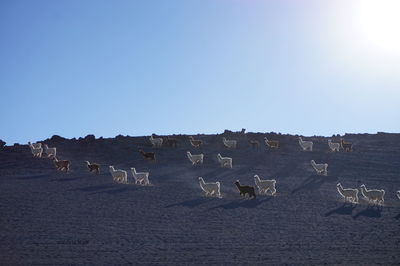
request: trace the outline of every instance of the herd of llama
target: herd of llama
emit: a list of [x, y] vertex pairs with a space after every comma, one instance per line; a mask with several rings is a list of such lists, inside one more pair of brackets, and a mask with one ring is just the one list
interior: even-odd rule
[[[336, 186], [338, 194], [344, 199], [344, 203], [359, 203], [359, 192], [368, 203], [383, 206], [385, 193], [384, 189], [369, 189], [363, 184], [358, 188], [343, 188], [340, 182]], [[268, 195], [272, 196], [276, 195], [276, 179], [261, 179], [258, 175], [254, 175], [254, 186], [248, 185], [242, 185], [238, 179], [234, 184], [242, 197], [256, 198], [256, 188], [259, 195]], [[137, 172], [135, 167], [130, 168], [131, 178], [127, 171], [120, 169], [115, 169], [113, 165], [109, 165], [109, 170], [114, 182], [125, 184], [134, 184], [146, 186], [151, 184], [149, 180], [150, 172]], [[57, 170], [68, 172], [72, 163], [68, 160], [58, 160], [56, 156], [56, 147], [49, 148], [46, 144], [27, 142], [34, 157], [44, 157], [52, 159]], [[199, 185], [206, 197], [213, 197], [222, 198], [221, 191], [221, 184], [219, 181], [213, 182], [206, 182], [202, 177], [198, 177]], [[163, 146], [177, 147], [179, 140], [169, 137], [165, 139], [153, 135], [148, 138], [153, 148], [160, 148]], [[346, 142], [342, 139], [336, 143], [329, 139], [327, 144], [330, 152], [337, 152], [341, 149], [350, 153], [353, 149], [352, 143]], [[311, 166], [319, 176], [328, 176], [328, 163], [317, 163], [313, 160], [310, 161]], [[193, 166], [203, 164], [205, 155], [201, 153], [199, 154], [193, 154], [187, 150], [187, 158]], [[233, 168], [233, 158], [229, 157], [224, 157], [219, 153], [215, 156], [221, 168]], [[301, 150], [313, 152], [313, 142], [298, 137], [298, 142]], [[224, 137], [221, 139], [224, 147], [228, 149], [237, 149], [238, 140], [228, 139]], [[279, 149], [280, 145], [279, 141], [274, 140], [270, 140], [265, 137], [264, 141], [267, 148]], [[96, 163], [84, 162], [90, 172], [100, 173], [100, 165]], [[141, 148], [139, 152], [145, 159], [156, 162], [156, 157], [154, 152], [144, 152]], [[189, 136], [188, 141], [192, 147], [198, 148], [205, 144], [202, 141]], [[250, 145], [255, 148], [260, 147], [260, 142], [254, 139], [249, 141]], [[396, 194], [400, 200], [400, 189]]]

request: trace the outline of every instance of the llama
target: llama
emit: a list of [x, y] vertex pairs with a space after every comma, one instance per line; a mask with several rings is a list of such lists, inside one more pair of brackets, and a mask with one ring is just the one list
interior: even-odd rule
[[240, 195], [245, 197], [247, 193], [250, 196], [248, 197], [253, 197], [253, 199], [256, 199], [256, 196], [254, 187], [250, 186], [242, 186], [239, 181], [238, 179], [234, 184], [236, 185], [240, 193]]
[[61, 171], [65, 169], [66, 172], [68, 172], [71, 164], [72, 163], [68, 160], [59, 160], [55, 157], [53, 157], [53, 160], [55, 165], [57, 169]]
[[348, 142], [346, 142], [342, 139], [341, 138], [341, 143], [340, 143], [342, 148], [347, 152], [352, 152], [352, 143]]
[[42, 148], [42, 146], [40, 142], [36, 143], [34, 143], [28, 142], [29, 147], [30, 146], [34, 146], [32, 147], [36, 149]]
[[253, 148], [257, 148], [258, 149], [260, 145], [260, 142], [257, 140], [249, 140], [249, 142]]
[[141, 149], [139, 149], [139, 151], [143, 156], [144, 158], [149, 160], [152, 161], [156, 161], [155, 153], [153, 152], [145, 152]]
[[205, 192], [205, 196], [211, 196], [215, 195], [216, 197], [221, 198], [220, 187], [220, 182], [210, 183], [205, 183], [205, 182], [202, 177], [199, 177], [199, 182], [201, 189]]
[[303, 141], [301, 137], [299, 137], [298, 140], [301, 147], [305, 152], [307, 150], [312, 151], [313, 146], [313, 142], [311, 141]]
[[100, 173], [100, 165], [95, 163], [90, 163], [89, 161], [85, 161], [85, 163], [86, 163], [89, 170], [91, 172], [95, 171], [97, 175], [98, 174]]
[[235, 149], [237, 146], [237, 141], [235, 140], [227, 140], [224, 136], [222, 139], [224, 146], [227, 146], [225, 147]]
[[123, 183], [127, 183], [127, 172], [123, 170], [116, 170], [115, 171], [114, 166], [109, 166], [110, 172], [112, 176], [114, 181]]
[[339, 152], [340, 144], [341, 143], [335, 143], [331, 141], [333, 140], [329, 139], [328, 141], [328, 145], [332, 152], [336, 152], [335, 151]]
[[192, 146], [197, 148], [201, 146], [202, 146], [203, 142], [200, 140], [196, 140], [191, 136], [189, 136], [189, 140]]
[[135, 168], [131, 168], [131, 171], [133, 176], [135, 180], [135, 184], [146, 185], [150, 185], [149, 178], [149, 172], [136, 172], [136, 170]]
[[314, 160], [311, 160], [311, 164], [313, 168], [314, 168], [317, 173], [317, 174], [327, 176], [327, 171], [328, 165], [327, 163], [321, 164], [316, 164]]
[[177, 147], [178, 143], [178, 140], [176, 138], [172, 138], [168, 136], [167, 135], [167, 139], [166, 137], [164, 144], [165, 142], [165, 145], [172, 147]]
[[266, 145], [271, 148], [279, 148], [279, 141], [273, 140], [268, 140], [266, 136], [264, 139]]
[[56, 157], [56, 149], [55, 147], [49, 148], [47, 144], [44, 144], [44, 151], [47, 155], [47, 157]]
[[221, 165], [221, 167], [232, 168], [232, 158], [228, 157], [222, 157], [220, 153], [218, 153], [217, 156], [217, 158], [219, 162]]
[[35, 148], [29, 141], [29, 145], [32, 153], [34, 157], [40, 157], [38, 158], [42, 157], [43, 149], [42, 147], [38, 148]]
[[371, 202], [376, 203], [381, 205], [384, 203], [384, 199], [385, 191], [381, 189], [381, 190], [374, 189], [368, 190], [364, 184], [363, 183], [360, 187], [361, 192], [364, 197], [369, 203]]
[[188, 150], [187, 152], [187, 156], [192, 163], [192, 165], [199, 164], [203, 164], [204, 154], [202, 154], [192, 155]]
[[267, 194], [268, 189], [272, 195], [275, 195], [276, 191], [276, 186], [275, 188], [276, 181], [275, 179], [269, 180], [261, 180], [259, 176], [258, 175], [254, 175], [254, 177], [255, 183], [259, 190], [260, 195], [264, 190], [264, 194]]
[[345, 202], [347, 201], [355, 203], [358, 203], [358, 189], [353, 189], [349, 188], [345, 189], [342, 187], [341, 183], [338, 183], [337, 186], [338, 193], [344, 198]]
[[400, 199], [400, 190], [396, 192], [398, 198]]
[[155, 147], [159, 148], [161, 147], [163, 143], [163, 139], [161, 138], [154, 138], [152, 134], [150, 137], [150, 141], [154, 148]]

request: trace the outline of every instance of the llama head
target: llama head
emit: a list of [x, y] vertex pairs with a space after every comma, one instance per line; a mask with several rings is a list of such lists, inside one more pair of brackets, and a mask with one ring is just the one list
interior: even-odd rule
[[264, 140], [267, 141], [268, 141], [267, 137], [264, 137]]
[[341, 183], [339, 183], [338, 182], [337, 187], [342, 187]]
[[90, 162], [89, 161], [85, 161], [86, 164], [89, 165], [90, 165]]
[[312, 163], [310, 164], [316, 164], [314, 160], [309, 161]]
[[258, 175], [254, 175], [254, 178], [259, 181], [260, 179]]
[[134, 169], [132, 166], [131, 171], [136, 172], [135, 167]]
[[199, 177], [198, 179], [199, 181], [204, 183], [204, 181], [202, 177]]
[[396, 192], [398, 198], [400, 199], [400, 190]]
[[366, 189], [366, 187], [363, 183], [360, 187], [360, 188], [365, 189]]
[[240, 183], [238, 179], [234, 184], [238, 186], [240, 186]]
[[44, 144], [44, 146], [47, 150], [48, 149], [48, 145], [46, 144]]
[[191, 155], [190, 151], [187, 151], [187, 156], [191, 156]]
[[114, 166], [109, 166], [110, 171], [111, 170], [114, 170]]

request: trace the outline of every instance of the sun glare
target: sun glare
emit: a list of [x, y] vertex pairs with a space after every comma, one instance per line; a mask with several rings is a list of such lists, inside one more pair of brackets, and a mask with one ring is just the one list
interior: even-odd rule
[[360, 7], [359, 12], [359, 21], [361, 28], [361, 30], [367, 41], [374, 45], [379, 47], [382, 49], [400, 54], [400, 0], [364, 0], [359, 2]]

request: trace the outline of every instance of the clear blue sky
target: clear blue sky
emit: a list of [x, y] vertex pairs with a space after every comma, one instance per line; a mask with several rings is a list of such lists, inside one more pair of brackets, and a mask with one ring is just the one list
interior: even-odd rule
[[44, 139], [55, 134], [70, 138], [93, 134], [97, 136], [112, 137], [119, 134], [126, 135], [218, 133], [225, 129], [239, 130], [243, 127], [254, 132], [277, 132], [310, 135], [327, 135], [349, 133], [400, 132], [400, 51], [391, 50], [370, 41], [376, 36], [365, 37], [357, 19], [361, 4], [357, 1], [281, 0], [270, 1], [240, 0], [124, 1], [76, 0], [42, 1], [1, 0], [0, 5], [0, 85], [2, 102], [0, 106], [0, 138], [11, 144]]

